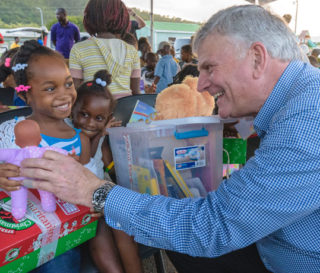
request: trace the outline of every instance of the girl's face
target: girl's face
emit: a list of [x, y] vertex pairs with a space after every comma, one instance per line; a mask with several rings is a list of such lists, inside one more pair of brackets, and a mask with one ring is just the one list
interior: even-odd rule
[[38, 56], [29, 65], [29, 73], [31, 74], [31, 78], [27, 83], [32, 87], [27, 93], [26, 91], [27, 103], [33, 108], [33, 116], [37, 116], [41, 118], [47, 117], [55, 119], [63, 119], [69, 116], [71, 112], [71, 108], [76, 98], [76, 91], [74, 87], [72, 78], [68, 69], [63, 59], [61, 59], [55, 56]]
[[83, 98], [82, 102], [78, 103], [81, 105], [75, 105], [73, 112], [73, 118], [74, 126], [79, 129], [90, 138], [95, 136], [100, 133], [104, 129], [109, 117], [111, 113], [110, 108], [110, 103], [111, 101], [102, 96], [87, 95]]

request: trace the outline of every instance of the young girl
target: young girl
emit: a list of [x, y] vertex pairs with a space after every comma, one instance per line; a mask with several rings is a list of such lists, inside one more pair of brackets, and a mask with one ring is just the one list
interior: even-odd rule
[[[109, 176], [104, 177], [103, 167], [108, 166], [112, 158], [106, 135], [106, 127], [113, 126], [120, 126], [122, 122], [110, 119], [115, 103], [114, 99], [107, 86], [111, 83], [111, 76], [106, 70], [102, 70], [95, 73], [93, 80], [82, 84], [77, 90], [78, 95], [72, 111], [73, 123], [75, 127], [80, 129], [90, 138], [91, 146], [91, 160], [89, 165], [94, 167], [95, 173], [99, 178], [111, 180]], [[92, 239], [89, 243], [91, 255], [100, 272], [131, 272], [142, 273], [141, 262], [138, 253], [136, 244], [130, 236], [118, 230], [113, 230], [105, 224], [104, 218], [100, 218], [96, 237]], [[91, 166], [89, 170], [93, 171]]]
[[[81, 163], [86, 164], [90, 158], [90, 147], [89, 139], [80, 130], [74, 129], [66, 124], [64, 120], [70, 115], [72, 106], [76, 98], [76, 93], [70, 73], [62, 56], [58, 53], [48, 48], [43, 46], [32, 40], [25, 42], [16, 55], [12, 68], [16, 85], [16, 90], [21, 98], [25, 100], [27, 104], [32, 107], [32, 114], [25, 119], [34, 120], [39, 124], [42, 138], [40, 146], [55, 146], [66, 150], [79, 156]], [[80, 254], [79, 249], [75, 248], [61, 255], [31, 272], [45, 272], [50, 269], [56, 268], [56, 272], [79, 272], [80, 268]], [[14, 133], [14, 128], [16, 124], [26, 118], [21, 117], [4, 122], [0, 126], [0, 148], [16, 148]], [[0, 172], [2, 184], [10, 183], [8, 172]], [[16, 183], [14, 187], [19, 187]]]

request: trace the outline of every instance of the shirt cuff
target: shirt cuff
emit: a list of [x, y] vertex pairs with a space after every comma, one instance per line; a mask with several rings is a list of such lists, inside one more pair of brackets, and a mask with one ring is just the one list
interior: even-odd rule
[[109, 193], [106, 199], [104, 211], [105, 219], [106, 223], [113, 228], [117, 229], [122, 230], [132, 236], [132, 231], [130, 221], [139, 198], [142, 195], [138, 193], [120, 186], [115, 186]]
[[82, 70], [81, 70], [70, 68], [69, 71], [70, 69], [70, 73], [72, 77], [72, 78], [81, 79], [83, 79], [83, 74]]
[[141, 69], [134, 69], [131, 74], [130, 78], [140, 78], [141, 76]]

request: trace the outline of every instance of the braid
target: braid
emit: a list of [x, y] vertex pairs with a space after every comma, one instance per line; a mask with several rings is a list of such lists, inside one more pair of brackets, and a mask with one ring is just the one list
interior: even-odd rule
[[[112, 94], [107, 86], [111, 83], [112, 79], [110, 78], [112, 78], [111, 74], [109, 74], [107, 70], [100, 70], [95, 73], [94, 78], [92, 81], [84, 82], [86, 83], [81, 84], [77, 90], [77, 98], [75, 104], [74, 102], [74, 106], [83, 101], [84, 97], [89, 96], [101, 96], [108, 100], [110, 100], [110, 106], [111, 110], [113, 110], [115, 106], [115, 101]], [[101, 79], [101, 80], [106, 82], [106, 86], [104, 87], [96, 82], [97, 79]]]
[[[0, 59], [1, 66], [0, 67], [0, 82], [2, 82], [6, 80], [8, 76], [12, 74], [12, 70], [11, 69], [13, 61], [13, 57], [14, 57], [18, 50], [18, 48], [13, 48], [15, 49], [11, 49], [3, 54]], [[6, 64], [6, 59], [10, 58], [9, 65], [8, 67]]]
[[12, 68], [17, 65], [22, 65], [27, 64], [28, 66], [23, 69], [19, 69], [19, 70], [13, 72], [14, 78], [17, 85], [17, 86], [22, 85], [27, 85], [32, 76], [29, 65], [35, 57], [36, 56], [56, 56], [60, 58], [63, 58], [60, 54], [54, 51], [47, 47], [41, 45], [35, 40], [27, 40], [29, 41], [25, 41], [23, 45], [19, 48], [19, 50], [15, 56], [13, 62]]
[[0, 82], [4, 82], [11, 73], [11, 69], [10, 67], [6, 67], [3, 63], [0, 67]]

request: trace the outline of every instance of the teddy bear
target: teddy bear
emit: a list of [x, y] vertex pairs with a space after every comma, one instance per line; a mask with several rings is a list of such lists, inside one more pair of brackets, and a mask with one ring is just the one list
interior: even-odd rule
[[181, 118], [196, 116], [211, 116], [215, 105], [214, 99], [207, 91], [199, 92], [197, 89], [198, 79], [197, 77], [187, 76], [181, 84], [175, 84], [168, 87], [161, 92], [157, 96], [155, 104], [156, 113], [156, 120], [161, 120]]

